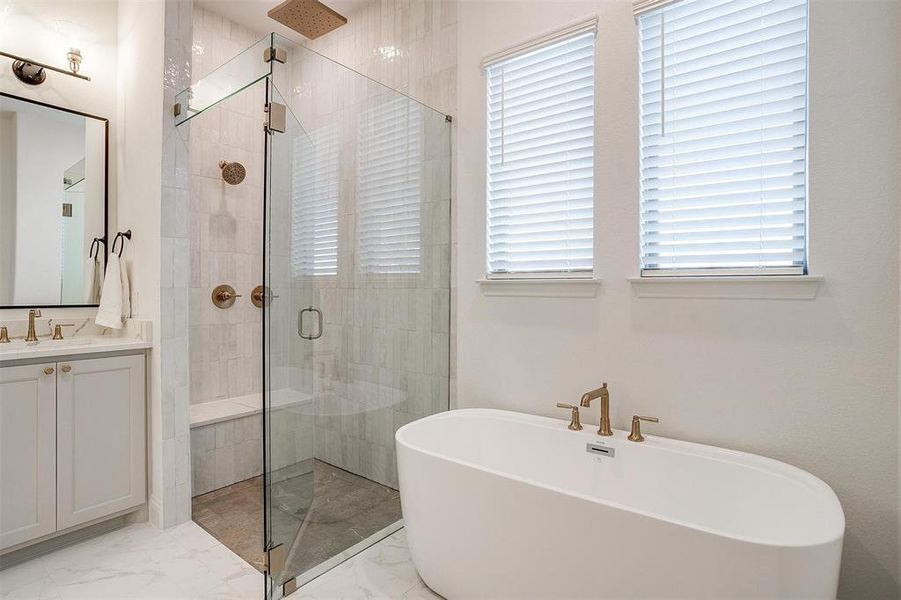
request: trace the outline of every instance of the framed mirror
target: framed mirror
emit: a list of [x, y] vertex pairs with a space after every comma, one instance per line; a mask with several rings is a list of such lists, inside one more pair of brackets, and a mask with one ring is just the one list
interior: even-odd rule
[[38, 308], [68, 306], [97, 306], [107, 255], [109, 120], [104, 118], [23, 98], [0, 92], [0, 308]]

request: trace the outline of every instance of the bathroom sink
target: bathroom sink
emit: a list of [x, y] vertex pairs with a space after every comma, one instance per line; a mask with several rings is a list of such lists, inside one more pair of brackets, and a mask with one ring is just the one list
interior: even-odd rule
[[45, 339], [40, 339], [36, 342], [26, 342], [21, 339], [14, 339], [6, 346], [11, 349], [14, 348], [21, 350], [23, 348], [34, 348], [61, 347], [91, 345], [96, 341], [88, 337], [77, 337], [73, 338], [60, 340]]
[[15, 354], [33, 352], [63, 348], [74, 348], [88, 346], [92, 346], [98, 343], [97, 339], [90, 337], [76, 337], [71, 339], [55, 340], [44, 338], [36, 342], [25, 342], [22, 338], [13, 339], [8, 343], [0, 344], [0, 355], [9, 354]]
[[59, 340], [43, 340], [39, 343], [56, 346], [73, 346], [90, 345], [95, 343], [94, 339], [86, 337], [79, 338], [75, 338]]

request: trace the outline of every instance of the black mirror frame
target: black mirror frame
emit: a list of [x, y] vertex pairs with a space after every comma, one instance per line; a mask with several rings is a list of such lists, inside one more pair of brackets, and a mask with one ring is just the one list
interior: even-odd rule
[[[0, 92], [0, 96], [23, 102], [88, 118], [103, 122], [104, 126], [104, 169], [105, 173], [104, 190], [104, 240], [108, 240], [109, 236], [109, 119], [95, 115], [11, 94], [4, 92]], [[0, 305], [0, 309], [53, 308], [89, 308], [98, 307], [98, 304], [29, 304], [27, 305]], [[108, 263], [109, 253], [108, 244], [103, 242], [104, 254], [104, 274]]]

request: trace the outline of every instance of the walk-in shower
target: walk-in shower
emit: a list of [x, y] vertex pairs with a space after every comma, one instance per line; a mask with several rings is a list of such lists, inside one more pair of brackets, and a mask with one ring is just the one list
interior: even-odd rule
[[[226, 62], [176, 97], [179, 134], [190, 139], [192, 174], [190, 241], [191, 296], [189, 341], [191, 360], [192, 458], [195, 520], [267, 574], [266, 597], [279, 597], [400, 527], [401, 518], [393, 433], [407, 422], [448, 408], [450, 304], [450, 125], [448, 117], [298, 44], [272, 34]], [[223, 156], [244, 166], [244, 182], [234, 186], [218, 163]], [[209, 301], [212, 289], [231, 285], [236, 302], [223, 309]]]

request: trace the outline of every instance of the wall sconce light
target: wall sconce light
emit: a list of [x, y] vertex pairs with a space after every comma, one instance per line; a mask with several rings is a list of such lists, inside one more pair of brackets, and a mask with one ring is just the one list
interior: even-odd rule
[[77, 74], [80, 68], [80, 65], [82, 61], [82, 56], [80, 50], [76, 48], [70, 48], [67, 53], [67, 58], [69, 62], [69, 67], [72, 74]]
[[31, 59], [0, 51], [0, 55], [12, 60], [12, 71], [19, 80], [28, 85], [41, 85], [46, 79], [48, 70], [81, 79], [89, 82], [91, 78], [78, 73], [82, 60], [82, 56], [78, 48], [70, 48], [66, 56], [69, 63], [69, 70], [64, 69], [45, 64]]

